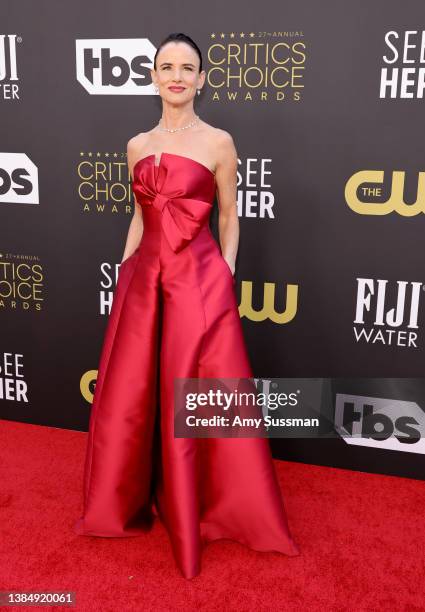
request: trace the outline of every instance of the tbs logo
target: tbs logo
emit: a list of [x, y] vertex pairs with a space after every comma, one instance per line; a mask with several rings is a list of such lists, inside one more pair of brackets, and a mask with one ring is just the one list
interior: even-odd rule
[[76, 76], [78, 81], [90, 95], [155, 95], [150, 73], [156, 49], [147, 38], [140, 39], [84, 39], [76, 40]]
[[0, 153], [0, 203], [39, 204], [38, 173], [38, 169], [25, 153]]
[[425, 431], [425, 413], [417, 403], [409, 401], [341, 394], [337, 394], [335, 410], [335, 428], [347, 444], [410, 452], [425, 453], [424, 435]]

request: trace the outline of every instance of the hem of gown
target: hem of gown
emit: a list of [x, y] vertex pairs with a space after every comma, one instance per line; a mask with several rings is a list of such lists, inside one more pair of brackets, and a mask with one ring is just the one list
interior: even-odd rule
[[151, 520], [147, 520], [145, 524], [134, 528], [129, 527], [124, 530], [114, 531], [104, 531], [96, 529], [92, 529], [84, 527], [84, 519], [82, 518], [77, 521], [73, 526], [73, 530], [76, 535], [98, 537], [118, 538], [121, 537], [134, 537], [146, 534], [152, 529], [155, 516]]
[[[205, 536], [201, 537], [201, 554], [207, 545], [212, 542], [219, 541], [226, 541], [239, 544], [240, 545], [256, 552], [267, 553], [275, 552], [292, 558], [301, 555], [300, 550], [293, 540], [291, 539], [289, 543], [292, 551], [284, 550], [286, 551], [271, 547], [264, 547], [254, 546], [240, 539], [234, 537], [217, 535], [209, 537]], [[202, 570], [200, 568], [194, 572], [186, 572], [176, 564], [181, 574], [184, 578], [189, 580], [195, 578], [200, 575]]]
[[[300, 555], [300, 549], [291, 538], [287, 542], [288, 545], [281, 548], [275, 547], [273, 545], [267, 546], [263, 546], [254, 545], [243, 539], [226, 535], [217, 534], [208, 536], [204, 533], [201, 537], [201, 546], [199, 562], [199, 568], [192, 572], [187, 572], [182, 569], [175, 558], [176, 566], [183, 578], [190, 580], [198, 576], [201, 572], [201, 564], [203, 553], [209, 543], [219, 541], [224, 541], [236, 543], [250, 550], [263, 553], [274, 552], [290, 557], [295, 557]], [[78, 535], [93, 537], [107, 537], [111, 538], [122, 537], [134, 537], [143, 535], [149, 532], [156, 518], [164, 525], [163, 521], [156, 514], [151, 524], [144, 527], [134, 528], [132, 532], [130, 529], [125, 532], [116, 533], [98, 531], [94, 532], [84, 528], [84, 518], [79, 519], [74, 525], [74, 532]]]
[[85, 528], [85, 515], [83, 514], [74, 524], [72, 529], [77, 535], [81, 535], [97, 537], [130, 537], [145, 534], [151, 530], [156, 519], [161, 519], [155, 503], [152, 503], [150, 509], [151, 515], [145, 519], [145, 523], [132, 528], [130, 527], [116, 531], [103, 532], [100, 530], [92, 530]]
[[[73, 525], [73, 531], [78, 535], [83, 535], [103, 537], [128, 537], [141, 535], [150, 531], [157, 519], [166, 528], [165, 522], [161, 517], [155, 505], [151, 505], [151, 516], [147, 519], [145, 524], [133, 527], [129, 527], [124, 530], [110, 532], [103, 532], [100, 530], [92, 530], [84, 528], [85, 520], [84, 516], [80, 517]], [[274, 548], [273, 545], [269, 546], [261, 547], [251, 544], [248, 540], [244, 540], [235, 536], [227, 535], [223, 535], [218, 531], [209, 535], [206, 532], [207, 523], [201, 521], [199, 525], [200, 529], [200, 539], [202, 545], [207, 544], [212, 541], [225, 540], [236, 542], [253, 550], [261, 552], [278, 552], [290, 556], [297, 556], [301, 553], [299, 548], [290, 535], [286, 540], [288, 544], [280, 548]]]
[[273, 544], [262, 546], [250, 543], [250, 542], [234, 536], [217, 534], [215, 535], [202, 535], [201, 540], [203, 545], [218, 540], [226, 540], [230, 542], [235, 542], [254, 551], [263, 552], [275, 552], [283, 554], [286, 556], [294, 557], [300, 555], [300, 549], [292, 538], [287, 538], [286, 541], [288, 543], [281, 547], [273, 545]]
[[[263, 547], [253, 544], [246, 540], [230, 535], [223, 535], [218, 533], [213, 535], [202, 534], [202, 528], [200, 538], [202, 546], [204, 546], [211, 542], [219, 540], [226, 540], [230, 542], [235, 542], [250, 549], [260, 552], [277, 552], [291, 557], [300, 555], [300, 549], [292, 538], [287, 539], [287, 545], [281, 547], [270, 545], [263, 546]], [[97, 537], [109, 537], [113, 538], [120, 537], [133, 537], [145, 534], [151, 530], [156, 519], [157, 519], [166, 527], [165, 523], [156, 515], [150, 520], [146, 524], [141, 526], [118, 531], [108, 532], [100, 530], [91, 530], [84, 527], [84, 519], [80, 519], [73, 525], [73, 530], [77, 535], [81, 535]]]

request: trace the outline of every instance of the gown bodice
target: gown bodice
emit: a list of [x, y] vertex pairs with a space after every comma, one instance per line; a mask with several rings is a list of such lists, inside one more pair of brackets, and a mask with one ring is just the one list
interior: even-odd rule
[[213, 172], [201, 163], [189, 157], [163, 152], [161, 155], [159, 164], [155, 164], [156, 157], [154, 153], [140, 159], [134, 164], [132, 188], [138, 203], [143, 207], [144, 214], [149, 215], [150, 210], [160, 214], [162, 228], [173, 251], [178, 254], [199, 232], [202, 227], [208, 223], [213, 204], [216, 188], [215, 176]]

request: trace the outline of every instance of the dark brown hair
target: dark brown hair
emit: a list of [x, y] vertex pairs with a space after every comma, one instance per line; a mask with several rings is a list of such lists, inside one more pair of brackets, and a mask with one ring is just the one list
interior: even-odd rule
[[198, 55], [200, 62], [199, 73], [202, 69], [202, 55], [200, 50], [196, 43], [188, 36], [185, 34], [180, 32], [178, 33], [171, 33], [162, 41], [158, 47], [154, 57], [154, 68], [156, 71], [156, 59], [159, 52], [162, 47], [169, 42], [184, 42], [191, 46], [195, 50]]

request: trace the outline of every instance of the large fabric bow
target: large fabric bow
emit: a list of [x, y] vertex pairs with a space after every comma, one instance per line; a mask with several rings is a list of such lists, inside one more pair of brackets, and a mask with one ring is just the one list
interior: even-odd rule
[[[199, 232], [201, 228], [207, 221], [213, 204], [201, 200], [182, 197], [171, 193], [167, 194], [161, 192], [157, 185], [153, 175], [151, 175], [152, 180], [146, 180], [146, 177], [133, 183], [133, 189], [136, 196], [141, 205], [151, 205], [159, 211], [162, 215], [162, 228], [170, 246], [175, 253], [181, 251]], [[150, 164], [151, 172], [154, 172], [155, 166]], [[166, 186], [167, 181], [165, 179], [162, 184]]]

